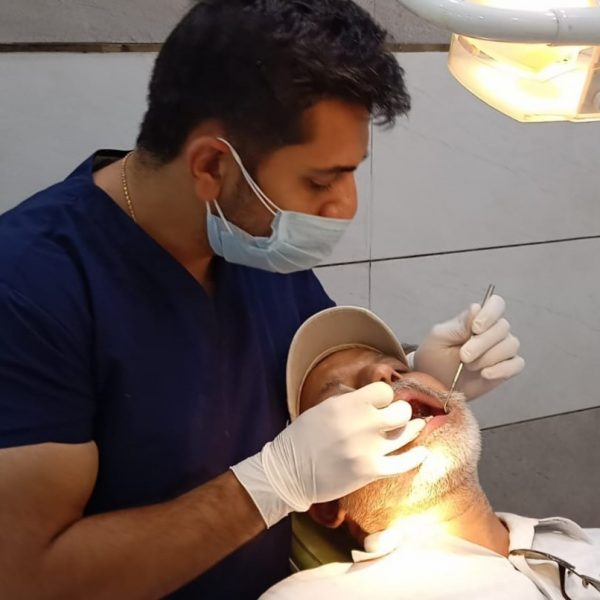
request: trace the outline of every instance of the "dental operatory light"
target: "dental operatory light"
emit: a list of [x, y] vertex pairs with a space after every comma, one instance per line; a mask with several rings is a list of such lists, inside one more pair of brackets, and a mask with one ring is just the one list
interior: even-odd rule
[[558, 121], [583, 121], [600, 120], [600, 0], [554, 0], [562, 5], [558, 7], [550, 0], [399, 0], [407, 9], [437, 26], [453, 31], [449, 57], [449, 69], [458, 81], [480, 99], [508, 116], [523, 122]]

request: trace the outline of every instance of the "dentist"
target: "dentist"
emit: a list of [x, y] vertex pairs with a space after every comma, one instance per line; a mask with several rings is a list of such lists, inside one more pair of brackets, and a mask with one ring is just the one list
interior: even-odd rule
[[[421, 447], [389, 457], [417, 436], [406, 403], [391, 404], [392, 390], [380, 382], [318, 406], [286, 428], [285, 360], [293, 334], [308, 317], [332, 304], [310, 269], [327, 257], [357, 211], [354, 171], [367, 154], [370, 120], [388, 125], [410, 108], [401, 68], [384, 47], [385, 33], [351, 0], [207, 0], [196, 4], [173, 31], [156, 59], [148, 105], [134, 152], [97, 151], [63, 181], [40, 192], [0, 218], [0, 598], [54, 599], [255, 598], [287, 573], [289, 513], [344, 495], [376, 479], [415, 468], [426, 455]], [[523, 369], [516, 339], [510, 335], [502, 299], [494, 296], [482, 311], [476, 304], [460, 317], [435, 328], [413, 357], [417, 366], [448, 384], [461, 358], [468, 363], [464, 391], [475, 398]]]

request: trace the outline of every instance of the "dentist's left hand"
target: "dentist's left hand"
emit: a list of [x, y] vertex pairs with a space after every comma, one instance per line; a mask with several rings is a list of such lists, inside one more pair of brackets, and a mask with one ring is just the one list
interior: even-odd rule
[[397, 455], [387, 456], [415, 439], [426, 424], [422, 419], [411, 420], [412, 412], [410, 405], [403, 401], [393, 402], [394, 395], [390, 386], [381, 382], [376, 382], [355, 391], [328, 399], [303, 413], [271, 442], [266, 444], [260, 453], [232, 467], [234, 474], [252, 498], [268, 528], [293, 511], [307, 511], [312, 504], [338, 499], [375, 480], [412, 470], [427, 457], [427, 449], [416, 447]]
[[469, 309], [449, 321], [435, 326], [428, 337], [419, 347], [414, 355], [414, 369], [432, 375], [449, 388], [461, 361], [465, 363], [465, 367], [456, 390], [465, 394], [469, 400], [476, 398], [490, 391], [506, 380], [520, 373], [525, 365], [523, 358], [518, 355], [520, 341], [510, 333], [511, 328], [509, 323], [504, 317], [506, 304], [503, 298], [494, 294], [485, 304], [483, 308], [478, 304], [472, 304]]

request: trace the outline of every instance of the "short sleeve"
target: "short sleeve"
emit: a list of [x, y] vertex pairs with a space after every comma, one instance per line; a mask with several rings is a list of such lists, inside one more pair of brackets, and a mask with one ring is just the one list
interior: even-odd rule
[[303, 272], [304, 279], [300, 287], [305, 298], [303, 304], [306, 310], [305, 314], [302, 315], [302, 323], [315, 314], [321, 311], [335, 306], [335, 302], [328, 296], [316, 274], [312, 271]]
[[90, 350], [86, 345], [84, 335], [69, 328], [39, 305], [5, 284], [0, 283], [0, 448], [51, 442], [62, 443], [83, 443], [92, 440], [94, 408], [90, 359]]

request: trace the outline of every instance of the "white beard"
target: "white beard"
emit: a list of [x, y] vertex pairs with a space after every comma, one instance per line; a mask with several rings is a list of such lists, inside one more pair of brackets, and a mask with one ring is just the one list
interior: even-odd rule
[[459, 492], [461, 487], [468, 486], [477, 481], [477, 466], [481, 451], [481, 437], [478, 423], [463, 399], [454, 399], [450, 406], [451, 410], [446, 423], [422, 439], [418, 439], [411, 445], [425, 446], [431, 453], [418, 468], [408, 473], [375, 482], [341, 499], [341, 506], [347, 511], [348, 517], [355, 521], [367, 534], [386, 529], [392, 521], [421, 513], [440, 503], [444, 497]]

